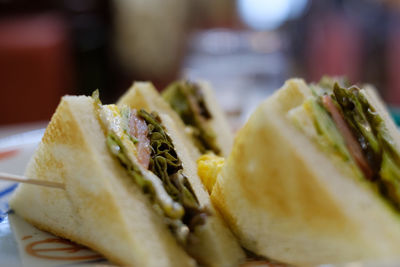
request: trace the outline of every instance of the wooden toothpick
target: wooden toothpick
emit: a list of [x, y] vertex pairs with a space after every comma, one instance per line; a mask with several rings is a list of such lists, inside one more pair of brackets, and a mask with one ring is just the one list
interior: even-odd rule
[[29, 178], [22, 176], [12, 174], [4, 173], [0, 172], [0, 180], [10, 181], [24, 183], [32, 184], [36, 185], [49, 187], [63, 189], [65, 190], [65, 185], [62, 183], [57, 182], [47, 181], [36, 179]]

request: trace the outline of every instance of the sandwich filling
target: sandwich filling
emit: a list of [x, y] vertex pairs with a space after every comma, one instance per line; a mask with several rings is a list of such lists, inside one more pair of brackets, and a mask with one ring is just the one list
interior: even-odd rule
[[144, 194], [146, 194], [153, 207], [155, 212], [159, 214], [179, 243], [185, 247], [188, 243], [197, 226], [204, 224], [208, 214], [201, 206], [187, 178], [183, 172], [182, 164], [177, 154], [171, 139], [166, 132], [160, 118], [157, 113], [148, 113], [143, 110], [137, 111], [126, 106], [120, 108], [115, 105], [102, 105], [98, 97], [97, 90], [93, 96], [100, 120], [103, 126], [107, 139], [107, 145], [110, 151], [117, 159]]
[[355, 86], [349, 86], [343, 81], [324, 78], [319, 83], [309, 85], [312, 93], [302, 105], [289, 111], [288, 116], [295, 125], [311, 138], [339, 164], [345, 163], [349, 166], [349, 170], [355, 176], [371, 185], [373, 189], [383, 197], [395, 210], [400, 211], [400, 155], [395, 146], [394, 140], [390, 135], [384, 120], [367, 98], [366, 90]]
[[202, 90], [197, 84], [186, 81], [179, 82], [176, 82], [167, 87], [162, 96], [178, 114], [184, 123], [196, 146], [202, 154], [211, 151], [218, 155], [220, 154], [220, 149], [217, 144], [216, 140], [216, 136], [210, 125], [210, 121], [212, 116], [207, 107]]

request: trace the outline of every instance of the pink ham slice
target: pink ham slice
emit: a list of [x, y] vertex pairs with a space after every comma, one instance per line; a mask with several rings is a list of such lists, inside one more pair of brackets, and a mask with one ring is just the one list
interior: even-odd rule
[[372, 179], [373, 175], [372, 169], [370, 167], [363, 153], [362, 149], [360, 145], [352, 133], [343, 116], [339, 109], [335, 105], [332, 100], [330, 96], [325, 95], [321, 98], [324, 106], [332, 116], [336, 126], [340, 132], [344, 139], [349, 152], [357, 164], [364, 174], [367, 179]]
[[148, 134], [148, 128], [146, 122], [142, 119], [137, 116], [137, 110], [132, 110], [131, 116], [129, 120], [129, 133], [132, 137], [136, 138], [138, 142], [137, 142], [136, 146], [137, 150], [137, 157], [139, 162], [144, 168], [148, 169], [151, 154], [150, 141], [147, 136]]

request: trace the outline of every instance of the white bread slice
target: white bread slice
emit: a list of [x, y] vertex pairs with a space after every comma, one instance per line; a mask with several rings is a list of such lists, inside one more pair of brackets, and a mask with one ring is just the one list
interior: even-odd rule
[[347, 165], [337, 165], [314, 143], [292, 124], [286, 115], [289, 110], [301, 104], [309, 94], [309, 90], [303, 80], [293, 79], [286, 82], [282, 88], [258, 107], [244, 127], [239, 131], [234, 143], [232, 152], [221, 172], [212, 191], [211, 198], [240, 240], [243, 246], [256, 253], [277, 260], [296, 265], [314, 265], [328, 263], [340, 263], [359, 260], [391, 259], [400, 258], [400, 217], [379, 196], [372, 191], [366, 183], [348, 176]]
[[[154, 89], [149, 89], [149, 83], [135, 83], [134, 87], [128, 91], [125, 95], [119, 102], [119, 104], [126, 104], [133, 108], [138, 109], [143, 108], [148, 112], [157, 111], [168, 134], [171, 138], [183, 167], [183, 172], [187, 177], [199, 201], [201, 206], [206, 207], [212, 214], [208, 217], [205, 225], [198, 227], [195, 233], [198, 242], [189, 248], [190, 252], [199, 262], [209, 266], [237, 266], [241, 262], [245, 260], [245, 255], [238, 242], [226, 225], [218, 212], [214, 209], [209, 196], [205, 188], [197, 174], [197, 166], [190, 154], [191, 146], [187, 146], [185, 133], [177, 124], [181, 122], [163, 113], [161, 101], [166, 104], [158, 94], [154, 94]], [[171, 110], [175, 115], [177, 114]]]
[[37, 227], [59, 236], [87, 246], [100, 253], [113, 262], [126, 266], [195, 266], [194, 262], [176, 241], [162, 220], [153, 210], [150, 202], [107, 149], [105, 135], [96, 115], [94, 103], [91, 97], [65, 96], [61, 101], [52, 119], [36, 152], [30, 162], [26, 171], [26, 176], [46, 180], [61, 182], [66, 185], [66, 190], [54, 189], [32, 185], [20, 184], [10, 202], [12, 209], [19, 215]]

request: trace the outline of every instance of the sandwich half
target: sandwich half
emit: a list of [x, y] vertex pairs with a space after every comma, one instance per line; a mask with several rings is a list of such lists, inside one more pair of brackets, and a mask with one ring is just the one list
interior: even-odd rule
[[231, 153], [211, 190], [211, 198], [245, 248], [257, 254], [295, 265], [314, 265], [328, 263], [340, 263], [359, 260], [398, 259], [400, 255], [400, 145], [399, 133], [375, 91], [369, 86], [361, 87], [349, 86], [342, 82], [325, 78], [318, 84], [306, 84], [302, 79], [293, 79], [286, 82], [283, 87], [259, 106], [242, 129], [238, 133]]
[[[195, 233], [198, 241], [191, 250], [192, 254], [204, 264], [211, 266], [234, 266], [244, 260], [245, 256], [238, 242], [225, 223], [217, 210], [215, 210], [210, 199], [209, 195], [197, 174], [197, 167], [194, 159], [197, 151], [184, 130], [182, 121], [178, 118], [176, 114], [161, 97], [151, 83], [136, 82], [133, 86], [118, 102], [119, 107], [126, 105], [131, 108], [140, 110], [141, 109], [151, 112], [157, 112], [163, 120], [163, 123], [175, 145], [184, 170], [196, 196], [201, 206], [205, 208], [209, 213], [204, 223]], [[161, 114], [167, 114], [172, 116], [164, 116]]]
[[[208, 264], [202, 253], [208, 249], [202, 236], [204, 224], [214, 216], [213, 211], [201, 203], [202, 197], [194, 192], [189, 170], [183, 168], [181, 158], [186, 156], [186, 150], [178, 139], [172, 140], [176, 132], [172, 120], [165, 114], [149, 113], [143, 110], [133, 110], [126, 106], [102, 105], [95, 93], [93, 97], [77, 96], [69, 96], [63, 97], [52, 119], [36, 152], [28, 165], [25, 175], [29, 177], [64, 183], [66, 190], [48, 188], [23, 184], [19, 185], [10, 202], [11, 208], [19, 215], [37, 227], [59, 236], [87, 246], [100, 253], [113, 262], [126, 266], [194, 266], [198, 264]], [[240, 261], [240, 257], [234, 257], [225, 266], [233, 266]], [[232, 234], [228, 232], [220, 237], [231, 242]], [[237, 254], [241, 252], [240, 247], [235, 247]]]

